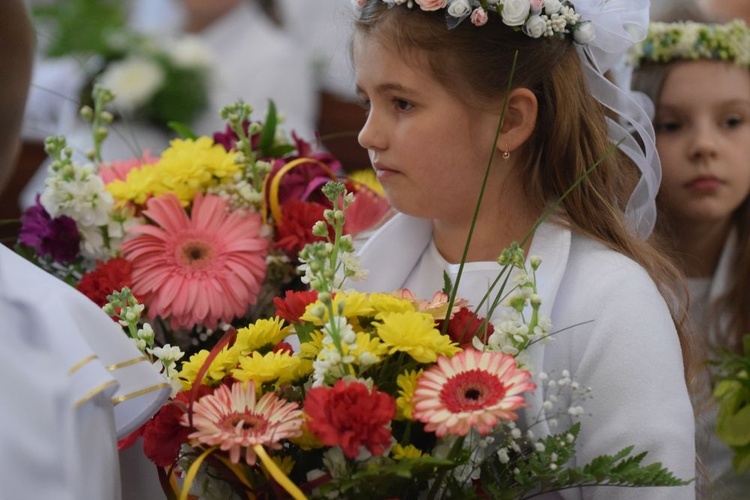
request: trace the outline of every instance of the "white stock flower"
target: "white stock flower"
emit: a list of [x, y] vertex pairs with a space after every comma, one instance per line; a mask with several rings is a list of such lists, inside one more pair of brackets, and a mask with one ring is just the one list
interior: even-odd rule
[[574, 39], [576, 43], [583, 45], [589, 44], [595, 38], [596, 32], [594, 25], [590, 22], [586, 22], [580, 24], [573, 32]]
[[470, 14], [472, 10], [469, 0], [452, 0], [448, 6], [448, 14], [453, 17], [458, 18], [462, 18]]
[[540, 16], [534, 15], [527, 21], [524, 27], [524, 32], [532, 38], [538, 38], [542, 37], [545, 33], [547, 29], [547, 24], [545, 20]]
[[131, 112], [143, 105], [152, 97], [163, 83], [165, 76], [163, 69], [153, 61], [139, 57], [133, 57], [111, 64], [101, 76], [99, 82], [115, 94], [115, 98], [112, 104], [118, 110], [124, 112]]
[[504, 23], [509, 26], [523, 26], [525, 23], [530, 13], [531, 7], [529, 0], [504, 0], [501, 16]]

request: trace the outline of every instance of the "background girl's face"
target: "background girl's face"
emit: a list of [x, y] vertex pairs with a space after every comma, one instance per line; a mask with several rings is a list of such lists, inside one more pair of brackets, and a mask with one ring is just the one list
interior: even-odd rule
[[675, 64], [666, 77], [658, 102], [655, 122], [657, 148], [662, 162], [663, 176], [659, 198], [669, 216], [677, 223], [725, 223], [750, 193], [750, 71], [727, 63], [716, 61], [696, 61]]
[[374, 35], [356, 34], [354, 41], [354, 57], [358, 93], [368, 112], [367, 120], [359, 135], [359, 143], [368, 150], [374, 167], [392, 205], [399, 211], [421, 217], [461, 221], [471, 217], [494, 139], [499, 113], [471, 109], [450, 93], [428, 72], [426, 61], [405, 56], [393, 47], [386, 46]]

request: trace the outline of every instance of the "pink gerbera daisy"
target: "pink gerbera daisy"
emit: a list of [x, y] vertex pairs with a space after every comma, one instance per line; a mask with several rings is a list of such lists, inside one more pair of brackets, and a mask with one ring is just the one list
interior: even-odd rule
[[[193, 407], [193, 426], [195, 430], [188, 437], [192, 442], [212, 446], [220, 446], [221, 451], [229, 451], [230, 459], [235, 464], [239, 462], [241, 451], [245, 447], [245, 461], [250, 465], [255, 465], [257, 456], [252, 447], [258, 445], [275, 449], [281, 448], [280, 440], [298, 437], [302, 434], [303, 413], [298, 404], [289, 402], [280, 398], [275, 393], [267, 393], [256, 401], [255, 383], [235, 382], [230, 389], [227, 385], [220, 386], [214, 393], [203, 397]], [[182, 418], [181, 424], [189, 427], [189, 418], [186, 413]]]
[[259, 214], [240, 211], [228, 212], [228, 202], [214, 195], [195, 196], [190, 217], [174, 195], [168, 194], [149, 200], [144, 214], [156, 225], [141, 225], [128, 231], [136, 236], [122, 244], [123, 256], [132, 263], [133, 293], [144, 300], [149, 316], [169, 318], [172, 328], [191, 327], [199, 324], [214, 329], [220, 320], [228, 322], [243, 315], [256, 299], [265, 277], [268, 240], [261, 235], [262, 222]]
[[445, 435], [466, 435], [473, 427], [482, 434], [488, 434], [500, 420], [514, 420], [518, 417], [514, 411], [526, 405], [523, 393], [535, 389], [529, 372], [518, 368], [515, 358], [504, 353], [482, 352], [472, 349], [467, 349], [449, 359], [441, 356], [435, 365], [426, 370], [418, 380], [412, 401], [414, 406], [413, 415], [415, 419], [427, 424], [425, 430], [436, 433], [439, 438]]

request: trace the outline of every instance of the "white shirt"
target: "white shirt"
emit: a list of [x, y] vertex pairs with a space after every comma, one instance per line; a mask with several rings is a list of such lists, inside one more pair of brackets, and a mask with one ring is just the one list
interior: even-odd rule
[[129, 434], [149, 418], [166, 400], [171, 388], [127, 337], [120, 327], [87, 298], [68, 285], [44, 272], [5, 247], [0, 245], [0, 329], [3, 345], [0, 354], [0, 479], [3, 498], [8, 500], [45, 498], [87, 500], [120, 499], [117, 440]]

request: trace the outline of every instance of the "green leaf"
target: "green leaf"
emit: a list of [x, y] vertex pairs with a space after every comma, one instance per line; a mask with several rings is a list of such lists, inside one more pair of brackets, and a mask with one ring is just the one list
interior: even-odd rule
[[176, 133], [183, 139], [195, 140], [197, 137], [195, 133], [191, 129], [189, 126], [183, 123], [175, 121], [169, 121], [167, 124], [168, 127]]
[[124, 27], [127, 16], [122, 2], [115, 0], [67, 0], [33, 8], [32, 13], [36, 20], [41, 21], [40, 26], [49, 28], [47, 33], [42, 32], [40, 36], [46, 43], [46, 54], [51, 57], [59, 57], [72, 54], [100, 54], [106, 56], [110, 53], [110, 48], [107, 39], [109, 33]]
[[729, 445], [734, 447], [743, 446], [750, 444], [750, 405], [744, 407], [738, 411], [729, 413], [724, 410], [728, 407], [721, 405], [717, 419], [716, 431], [719, 438]]
[[262, 156], [266, 158], [272, 157], [272, 150], [275, 138], [277, 123], [278, 125], [278, 118], [274, 100], [269, 100], [268, 110], [260, 136], [259, 141], [259, 148], [262, 152]]

